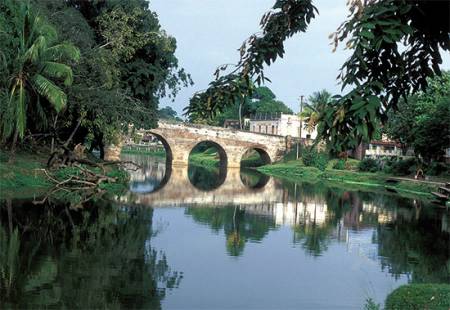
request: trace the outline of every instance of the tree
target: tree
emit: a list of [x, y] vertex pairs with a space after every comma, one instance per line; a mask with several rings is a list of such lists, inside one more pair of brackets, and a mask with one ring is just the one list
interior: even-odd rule
[[256, 113], [269, 114], [275, 114], [279, 113], [292, 114], [293, 112], [290, 108], [285, 105], [282, 101], [276, 100], [270, 99], [272, 100], [260, 100], [259, 102], [255, 102], [256, 109], [255, 110]]
[[9, 138], [13, 133], [12, 151], [13, 155], [18, 137], [23, 138], [27, 125], [27, 118], [32, 118], [36, 124], [45, 127], [47, 121], [46, 110], [51, 108], [58, 113], [66, 107], [67, 101], [67, 95], [57, 81], [63, 81], [65, 86], [70, 86], [73, 81], [72, 68], [63, 62], [77, 61], [80, 57], [80, 51], [71, 44], [59, 42], [56, 30], [45, 22], [42, 17], [34, 13], [29, 4], [21, 2], [5, 2], [3, 14], [12, 21], [7, 40], [13, 44], [9, 47], [17, 51], [15, 57], [11, 59], [7, 66], [8, 79], [10, 83], [6, 85], [0, 85], [1, 88], [7, 89], [9, 99], [5, 100], [6, 104], [1, 112], [2, 134], [4, 138]]
[[[276, 96], [270, 88], [263, 86], [261, 87], [255, 87], [250, 97], [246, 97], [238, 101], [225, 106], [222, 111], [217, 113], [214, 117], [206, 118], [204, 114], [196, 115], [198, 114], [191, 114], [190, 120], [194, 122], [203, 122], [210, 125], [223, 126], [225, 119], [239, 119], [243, 117], [249, 117], [253, 114], [259, 113], [262, 114], [275, 114], [280, 113], [293, 114], [292, 110], [281, 101], [276, 99]], [[192, 116], [197, 115], [197, 118]]]
[[442, 77], [437, 77], [429, 80], [427, 90], [400, 102], [398, 113], [391, 112], [385, 130], [391, 138], [400, 141], [404, 147], [410, 147], [414, 148], [415, 154], [420, 156], [427, 162], [434, 160], [440, 160], [450, 146], [450, 72], [444, 72]]
[[61, 38], [80, 46], [82, 58], [76, 67], [73, 84], [67, 91], [69, 105], [65, 117], [55, 122], [56, 131], [62, 137], [68, 137], [74, 129], [78, 128], [72, 143], [91, 143], [91, 149], [98, 148], [102, 158], [104, 145], [116, 141], [121, 131], [127, 129], [127, 124], [131, 123], [140, 128], [151, 128], [156, 126], [159, 98], [167, 96], [173, 98], [181, 87], [192, 83], [190, 76], [178, 65], [178, 61], [174, 54], [176, 49], [176, 40], [170, 36], [161, 28], [156, 14], [149, 9], [148, 2], [143, 0], [129, 0], [90, 1], [72, 0], [67, 1], [49, 0], [33, 0], [33, 7], [40, 11], [56, 28]]
[[305, 123], [304, 127], [311, 133], [317, 126], [320, 114], [325, 110], [332, 99], [332, 95], [327, 90], [323, 89], [323, 90], [315, 92], [308, 98], [308, 102], [304, 103], [304, 109], [300, 117], [305, 117]]
[[181, 121], [181, 120], [178, 116], [176, 111], [171, 108], [170, 106], [167, 106], [158, 110], [158, 118], [161, 119], [167, 119], [172, 120]]
[[[350, 89], [347, 94], [340, 96], [319, 116], [319, 138], [331, 141], [331, 151], [338, 152], [357, 146], [363, 140], [369, 140], [376, 133], [380, 120], [385, 124], [389, 110], [395, 110], [399, 99], [425, 89], [427, 85], [427, 78], [440, 74], [441, 50], [450, 51], [450, 26], [448, 22], [450, 16], [448, 1], [425, 0], [354, 0], [350, 2], [350, 15], [332, 37], [336, 44], [347, 39], [346, 46], [354, 52], [343, 65], [339, 76], [343, 89]], [[310, 0], [276, 0], [271, 10], [262, 16], [261, 23], [262, 31], [246, 40], [240, 50], [240, 61], [229, 74], [219, 75], [230, 66], [220, 66], [215, 73], [216, 79], [211, 82], [207, 90], [192, 97], [186, 113], [202, 113], [206, 115], [213, 115], [219, 111], [239, 98], [238, 94], [250, 95], [253, 89], [249, 86], [253, 80], [258, 85], [270, 80], [264, 75], [264, 64], [269, 65], [284, 54], [284, 43], [286, 39], [299, 32], [304, 32], [317, 11]]]

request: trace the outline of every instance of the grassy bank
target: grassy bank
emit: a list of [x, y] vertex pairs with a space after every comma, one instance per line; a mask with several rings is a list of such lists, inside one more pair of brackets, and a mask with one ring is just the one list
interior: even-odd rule
[[[211, 148], [203, 152], [192, 152], [189, 158], [189, 162], [194, 165], [206, 167], [218, 167], [220, 164], [220, 160], [219, 156], [215, 150]], [[260, 166], [264, 163], [258, 154], [252, 154], [247, 157], [242, 159], [241, 164], [242, 167], [255, 167]]]
[[386, 300], [385, 309], [393, 310], [398, 309], [450, 309], [450, 284], [411, 284], [402, 286], [390, 293]]
[[194, 165], [203, 167], [208, 168], [218, 167], [220, 164], [220, 160], [218, 154], [214, 151], [212, 151], [209, 149], [204, 152], [194, 152], [190, 154], [189, 159], [189, 163]]
[[11, 198], [15, 197], [22, 198], [32, 197], [35, 195], [39, 195], [47, 191], [52, 186], [41, 169], [44, 169], [48, 157], [41, 154], [20, 153], [16, 155], [16, 161], [12, 164], [8, 163], [8, 156], [5, 152], [0, 152], [0, 184], [1, 198]]
[[146, 147], [124, 147], [121, 152], [123, 154], [128, 154], [147, 155], [157, 157], [165, 157], [166, 153], [164, 149], [150, 149]]
[[344, 188], [353, 189], [384, 191], [389, 190], [394, 191], [404, 196], [420, 196], [424, 198], [431, 198], [431, 191], [436, 189], [436, 185], [411, 181], [403, 180], [395, 184], [387, 184], [385, 181], [393, 176], [381, 173], [374, 173], [331, 169], [330, 165], [323, 171], [313, 167], [307, 167], [303, 165], [301, 161], [288, 161], [290, 162], [280, 163], [260, 167], [256, 169], [266, 174], [299, 182], [304, 181], [313, 183], [318, 182], [323, 182], [331, 186], [346, 187]]
[[[49, 157], [47, 153], [37, 153], [20, 152], [17, 154], [14, 163], [8, 163], [9, 155], [1, 150], [0, 155], [0, 198], [4, 199], [7, 198], [30, 198], [37, 197], [46, 193], [54, 187], [55, 183], [50, 181], [49, 178], [44, 171]], [[98, 184], [98, 188], [113, 193], [118, 192], [126, 188], [128, 180], [128, 174], [124, 171], [114, 166], [110, 166], [106, 168], [105, 175], [118, 181], [115, 183], [106, 182]], [[80, 174], [79, 168], [73, 167], [66, 167], [57, 170], [51, 171], [46, 170], [49, 175], [56, 180], [60, 181], [67, 180], [70, 176]], [[104, 173], [98, 168], [88, 168], [95, 173]]]

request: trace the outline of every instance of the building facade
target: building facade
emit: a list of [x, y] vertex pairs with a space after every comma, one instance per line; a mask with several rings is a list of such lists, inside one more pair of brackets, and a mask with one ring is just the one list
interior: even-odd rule
[[[304, 127], [304, 123], [299, 116], [295, 115], [276, 113], [278, 114], [262, 114], [252, 115], [249, 122], [249, 131], [255, 132], [275, 135], [282, 136], [290, 136], [296, 138], [300, 137], [300, 126]], [[317, 135], [317, 131], [314, 129], [311, 133], [302, 127], [301, 132], [301, 137], [304, 139], [315, 139]]]
[[397, 157], [402, 156], [402, 150], [400, 144], [394, 141], [383, 139], [384, 140], [371, 141], [367, 146], [365, 152], [365, 156], [370, 158], [389, 157]]

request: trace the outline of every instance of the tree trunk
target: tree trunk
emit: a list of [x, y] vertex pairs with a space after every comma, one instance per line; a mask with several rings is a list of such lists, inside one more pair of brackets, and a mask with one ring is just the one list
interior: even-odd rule
[[15, 161], [16, 147], [18, 139], [19, 132], [18, 128], [16, 128], [14, 134], [12, 143], [10, 151], [10, 154], [9, 163], [14, 163]]
[[103, 142], [103, 138], [100, 138], [99, 142], [98, 140], [98, 145], [100, 153], [100, 159], [104, 160], [105, 154], [105, 147]]
[[241, 131], [243, 129], [242, 118], [242, 101], [239, 105], [239, 123]]

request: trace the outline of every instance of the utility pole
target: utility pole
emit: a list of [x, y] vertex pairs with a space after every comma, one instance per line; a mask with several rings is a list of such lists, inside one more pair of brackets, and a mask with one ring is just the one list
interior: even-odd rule
[[299, 159], [300, 152], [301, 150], [301, 141], [302, 141], [301, 137], [302, 131], [302, 116], [303, 100], [304, 96], [302, 94], [300, 97], [300, 109], [299, 118], [300, 122], [299, 131], [299, 139], [297, 143], [296, 154], [296, 159]]

